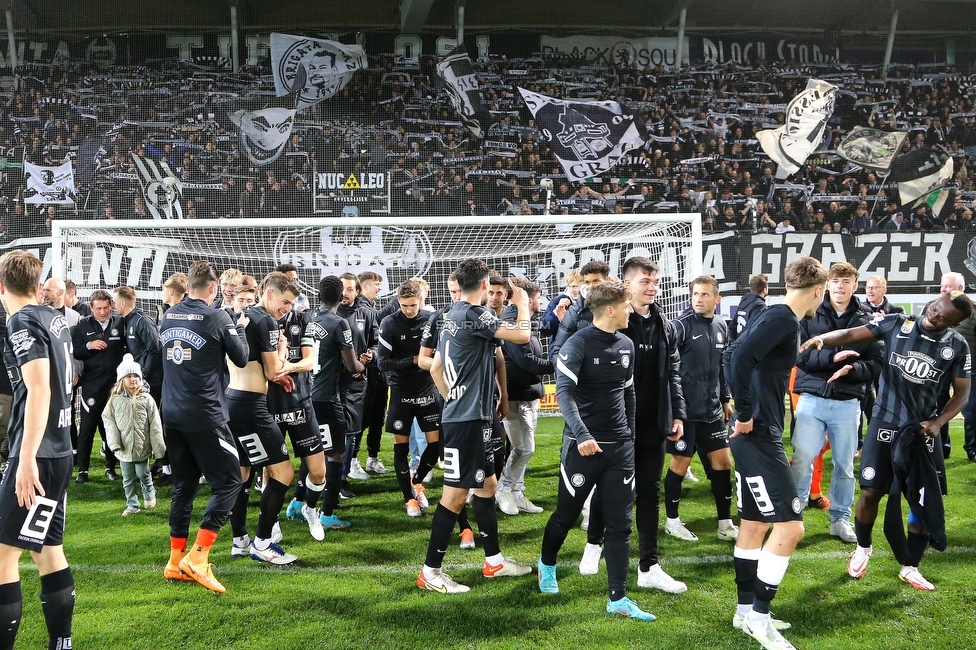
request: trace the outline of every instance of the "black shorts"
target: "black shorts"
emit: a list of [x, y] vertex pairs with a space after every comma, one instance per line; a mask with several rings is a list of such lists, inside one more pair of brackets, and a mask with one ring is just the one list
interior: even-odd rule
[[425, 433], [439, 430], [442, 405], [442, 401], [439, 396], [407, 397], [392, 393], [387, 410], [386, 431], [396, 435], [409, 436], [413, 420], [416, 419], [421, 430]]
[[312, 401], [316, 421], [318, 425], [318, 430], [322, 444], [322, 450], [326, 455], [344, 452], [347, 428], [343, 409], [337, 396], [336, 401], [326, 402]]
[[730, 441], [730, 447], [734, 458], [738, 507], [741, 520], [772, 523], [792, 521], [802, 521], [803, 504], [799, 500], [795, 483], [785, 451], [781, 435], [775, 435], [756, 426], [751, 433], [740, 435]]
[[308, 400], [286, 412], [274, 412], [272, 416], [283, 436], [287, 434], [291, 441], [296, 457], [303, 458], [322, 452], [322, 439], [311, 401]]
[[227, 388], [226, 394], [229, 416], [229, 427], [235, 439], [242, 467], [261, 467], [287, 461], [289, 457], [282, 433], [277, 426], [267, 408], [267, 400], [264, 394]]
[[487, 452], [492, 439], [492, 427], [490, 421], [443, 422], [441, 436], [443, 443], [444, 471], [444, 485], [457, 488], [482, 488], [486, 477], [494, 475], [495, 468], [493, 455]]
[[[887, 494], [893, 481], [893, 471], [891, 455], [892, 447], [891, 442], [902, 426], [873, 418], [864, 437], [860, 462], [860, 487], [875, 489]], [[945, 472], [944, 455], [936, 438], [927, 438], [926, 446], [934, 461], [943, 494], [947, 494], [947, 488]]]
[[666, 440], [666, 452], [676, 456], [691, 457], [697, 452], [701, 455], [706, 455], [717, 450], [729, 448], [729, 444], [727, 427], [721, 418], [710, 422], [692, 421], [685, 422], [683, 436], [677, 441]]
[[71, 476], [73, 461], [71, 455], [58, 458], [37, 458], [39, 480], [45, 492], [45, 496], [35, 496], [35, 504], [29, 509], [19, 506], [16, 494], [16, 475], [19, 464], [19, 457], [11, 458], [0, 487], [0, 543], [18, 548], [39, 552], [46, 546], [63, 546], [67, 489]]
[[367, 384], [365, 379], [350, 379], [340, 384], [340, 396], [345, 418], [347, 431], [351, 433], [360, 433], [363, 429], [363, 424]]

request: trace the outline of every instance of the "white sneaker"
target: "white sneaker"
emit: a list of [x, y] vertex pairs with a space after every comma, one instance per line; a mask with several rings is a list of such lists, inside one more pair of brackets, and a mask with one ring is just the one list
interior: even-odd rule
[[[770, 619], [774, 628], [779, 631], [791, 629], [791, 625], [789, 622], [774, 618], [770, 613]], [[743, 632], [745, 615], [740, 613], [737, 611], [733, 618], [733, 628]]]
[[233, 544], [231, 550], [231, 558], [249, 557], [251, 550], [251, 542], [249, 537], [245, 536], [245, 543], [242, 545], [238, 545], [236, 541]]
[[654, 564], [645, 572], [638, 569], [638, 587], [659, 589], [668, 593], [677, 594], [682, 593], [687, 591], [687, 584], [676, 580], [664, 572], [660, 564]]
[[744, 617], [742, 631], [759, 642], [765, 650], [795, 650], [795, 647], [783, 637], [775, 627], [769, 614], [756, 616], [749, 614]]
[[417, 518], [422, 516], [422, 511], [420, 505], [416, 499], [411, 499], [406, 502], [405, 506], [408, 516], [412, 518]]
[[309, 531], [313, 539], [317, 541], [323, 541], [325, 538], [325, 532], [320, 519], [322, 513], [317, 509], [309, 508], [307, 504], [302, 506], [302, 514], [306, 521], [309, 527]]
[[699, 480], [693, 473], [690, 467], [689, 467], [684, 475], [683, 480], [685, 482], [697, 483]]
[[275, 565], [285, 565], [293, 563], [299, 559], [294, 555], [284, 551], [282, 547], [276, 543], [270, 543], [266, 549], [260, 551], [252, 542], [251, 547], [250, 558], [259, 562], [267, 563]]
[[348, 476], [349, 479], [360, 480], [368, 480], [371, 476], [365, 472], [358, 460], [354, 458], [351, 461]]
[[736, 541], [739, 533], [739, 528], [733, 524], [729, 524], [725, 527], [719, 526], [717, 533], [718, 539], [725, 541]]
[[438, 570], [433, 575], [429, 575], [422, 569], [416, 581], [418, 588], [445, 594], [464, 593], [470, 591], [470, 588], [455, 582], [451, 577]]
[[917, 567], [904, 565], [899, 573], [899, 578], [916, 589], [927, 591], [935, 591], [935, 586], [921, 575]]
[[283, 538], [280, 523], [276, 521], [272, 529], [272, 533], [270, 538], [271, 542], [276, 544], [281, 542]]
[[496, 502], [499, 510], [507, 515], [517, 515], [519, 512], [519, 508], [511, 491], [507, 489], [499, 489], [496, 494]]
[[544, 509], [534, 504], [522, 493], [515, 497], [515, 502], [520, 512], [531, 514], [537, 514], [542, 513]]
[[422, 484], [411, 484], [411, 490], [414, 497], [421, 509], [427, 509], [430, 507], [428, 498], [426, 497], [425, 486]]
[[602, 553], [602, 545], [587, 543], [583, 552], [582, 558], [579, 564], [579, 571], [581, 575], [594, 575], [598, 573], [600, 560]]
[[370, 473], [379, 474], [387, 474], [389, 471], [379, 458], [373, 458], [368, 458], [365, 470]]
[[432, 468], [427, 474], [422, 482], [427, 483], [433, 481], [434, 477], [434, 471]]
[[532, 572], [532, 567], [516, 563], [512, 558], [504, 558], [502, 563], [497, 565], [492, 565], [485, 561], [483, 568], [483, 576], [487, 578], [504, 577], [516, 577], [526, 575]]
[[841, 519], [830, 523], [829, 534], [839, 538], [844, 542], [851, 543], [857, 543], [857, 538], [850, 521], [846, 519]]
[[852, 555], [847, 567], [847, 573], [852, 577], [856, 579], [863, 577], [866, 572], [868, 563], [873, 551], [873, 547], [869, 547], [865, 548], [858, 545]]
[[687, 529], [680, 519], [667, 519], [665, 525], [664, 529], [666, 533], [679, 539], [686, 541], [698, 541], [698, 537], [693, 533]]

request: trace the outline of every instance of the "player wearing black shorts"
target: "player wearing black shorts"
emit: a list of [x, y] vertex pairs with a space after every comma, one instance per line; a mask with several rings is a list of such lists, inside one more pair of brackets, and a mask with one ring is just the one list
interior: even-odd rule
[[[429, 505], [422, 480], [432, 470], [440, 454], [441, 445], [439, 436], [441, 401], [430, 373], [421, 369], [418, 364], [420, 342], [427, 320], [421, 313], [421, 289], [418, 283], [409, 280], [400, 285], [397, 291], [399, 310], [381, 321], [379, 332], [378, 359], [379, 370], [388, 376], [391, 393], [387, 414], [386, 431], [394, 435], [394, 468], [409, 516], [418, 518]], [[408, 455], [410, 429], [415, 417], [428, 442], [416, 472], [411, 478]]]
[[[210, 306], [218, 292], [218, 274], [212, 264], [202, 260], [194, 263], [187, 272], [188, 298], [165, 311], [160, 328], [160, 340], [163, 356], [163, 395], [161, 410], [173, 473], [173, 494], [170, 515], [171, 554], [163, 575], [169, 580], [194, 580], [209, 589], [222, 593], [226, 590], [213, 576], [209, 553], [220, 529], [228, 517], [241, 486], [240, 463], [233, 437], [227, 424], [229, 411], [223, 398], [225, 357], [238, 368], [247, 364], [248, 349], [244, 334], [248, 320], [245, 314], [235, 324], [227, 314]], [[211, 491], [196, 540], [188, 554], [187, 547], [190, 520], [201, 474], [206, 478]]]
[[[375, 312], [362, 297], [361, 285], [357, 275], [350, 273], [343, 273], [339, 277], [343, 284], [342, 300], [336, 311], [339, 316], [346, 319], [352, 333], [354, 350], [359, 361], [365, 366], [369, 365], [373, 358], [378, 326]], [[367, 480], [369, 476], [362, 467], [357, 458], [362, 437], [368, 382], [367, 373], [354, 374], [342, 373], [340, 381], [340, 391], [347, 427], [345, 444], [344, 467], [344, 476], [359, 480]], [[348, 498], [355, 496], [349, 488], [347, 483], [343, 483], [343, 497]]]
[[[882, 368], [877, 398], [862, 449], [860, 479], [861, 495], [856, 505], [854, 526], [858, 545], [846, 569], [853, 578], [863, 578], [872, 552], [872, 532], [880, 501], [889, 491], [893, 480], [892, 441], [896, 433], [908, 425], [918, 424], [926, 438], [926, 445], [939, 477], [941, 488], [945, 492], [944, 457], [936, 440], [942, 427], [966, 406], [970, 389], [971, 360], [968, 344], [953, 328], [974, 312], [972, 302], [963, 292], [942, 295], [928, 305], [920, 319], [902, 314], [890, 314], [863, 326], [819, 335], [804, 343], [803, 349], [841, 346], [875, 339], [885, 342], [885, 358]], [[903, 565], [898, 577], [915, 588], [930, 591], [936, 588], [920, 574], [918, 567], [930, 536], [913, 508], [908, 521], [908, 536], [889, 537], [896, 558]], [[938, 413], [939, 395], [950, 384], [954, 394]], [[924, 499], [941, 499], [941, 494], [925, 494]], [[885, 533], [893, 529], [892, 522], [885, 521]]]
[[3, 360], [13, 388], [13, 400], [9, 420], [9, 464], [0, 488], [0, 621], [0, 647], [13, 648], [21, 619], [23, 606], [19, 562], [24, 549], [30, 550], [40, 576], [41, 605], [48, 631], [50, 648], [70, 648], [75, 597], [75, 583], [63, 549], [67, 489], [72, 472], [72, 451], [70, 434], [72, 383], [72, 343], [66, 318], [51, 307], [37, 304], [36, 293], [43, 265], [38, 258], [22, 250], [13, 250], [0, 257], [0, 301], [8, 315]]
[[461, 263], [454, 273], [462, 294], [443, 321], [431, 374], [445, 402], [442, 417], [444, 468], [444, 486], [441, 499], [432, 519], [431, 532], [425, 563], [417, 579], [418, 587], [442, 593], [460, 593], [469, 591], [468, 587], [458, 584], [440, 570], [458, 513], [467, 498], [469, 488], [474, 488], [472, 508], [479, 525], [486, 556], [483, 575], [489, 577], [526, 575], [531, 569], [506, 559], [499, 550], [494, 494], [497, 486], [492, 459], [487, 453], [487, 444], [491, 439], [491, 416], [497, 406], [493, 398], [495, 380], [493, 339], [509, 340], [521, 344], [529, 342], [530, 328], [527, 294], [520, 289], [514, 288], [512, 303], [518, 306], [518, 320], [514, 323], [501, 321], [481, 305], [488, 287], [488, 268], [481, 260], [469, 259]]
[[719, 540], [735, 541], [739, 532], [731, 517], [731, 510], [733, 486], [731, 476], [732, 462], [726, 425], [732, 414], [729, 391], [724, 378], [722, 355], [729, 339], [727, 325], [721, 316], [716, 317], [716, 309], [721, 299], [717, 280], [711, 276], [701, 276], [690, 283], [691, 309], [674, 321], [676, 344], [681, 360], [681, 382], [684, 393], [695, 397], [687, 401], [687, 416], [683, 437], [676, 441], [667, 440], [666, 449], [670, 456], [669, 467], [664, 483], [666, 517], [665, 532], [681, 539], [692, 541], [699, 539], [680, 521], [679, 512], [682, 483], [693, 456], [697, 452], [706, 470], [717, 511]]
[[[249, 557], [257, 561], [280, 565], [293, 563], [298, 557], [284, 551], [280, 544], [280, 533], [275, 533], [287, 490], [294, 474], [282, 433], [269, 412], [267, 398], [268, 382], [275, 379], [282, 370], [287, 370], [287, 339], [281, 335], [277, 319], [289, 312], [299, 292], [297, 285], [283, 273], [273, 272], [264, 278], [259, 303], [245, 312], [250, 321], [245, 333], [249, 348], [248, 364], [242, 369], [230, 367], [230, 382], [226, 393], [229, 415], [229, 425], [236, 441], [241, 467], [242, 486], [231, 516], [234, 539], [231, 557]], [[268, 479], [260, 500], [260, 512], [256, 535], [252, 542], [247, 532], [247, 509], [249, 488], [252, 478], [252, 468], [262, 469], [268, 467]]]
[[343, 292], [343, 283], [338, 277], [330, 275], [321, 279], [319, 283], [320, 310], [313, 316], [306, 329], [313, 342], [316, 371], [311, 389], [311, 399], [322, 442], [322, 449], [326, 458], [325, 487], [320, 521], [325, 529], [336, 530], [350, 527], [350, 522], [338, 518], [333, 512], [338, 502], [343, 481], [343, 461], [346, 433], [346, 422], [339, 392], [339, 385], [342, 372], [355, 374], [364, 372], [364, 366], [355, 357], [353, 346], [353, 336], [347, 321], [335, 313]]
[[[813, 317], [823, 298], [828, 273], [818, 261], [810, 257], [801, 257], [787, 265], [784, 274], [787, 291], [783, 303], [767, 308], [725, 352], [726, 373], [736, 411], [730, 442], [735, 464], [740, 521], [740, 531], [734, 552], [738, 604], [732, 625], [758, 640], [766, 648], [790, 650], [794, 647], [779, 633], [789, 624], [771, 618], [770, 605], [784, 576], [794, 549], [804, 533], [802, 510], [782, 440], [784, 428], [784, 399], [790, 373], [798, 357], [799, 319]], [[763, 541], [771, 525], [772, 531], [764, 547]]]
[[627, 326], [631, 309], [629, 304], [630, 292], [622, 282], [611, 280], [590, 286], [587, 301], [593, 315], [593, 324], [571, 336], [560, 349], [556, 363], [557, 401], [565, 419], [559, 489], [556, 508], [546, 525], [538, 567], [539, 589], [544, 593], [558, 593], [556, 574], [557, 555], [593, 486], [599, 487], [606, 530], [605, 539], [609, 596], [605, 611], [637, 619], [652, 621], [655, 617], [641, 609], [626, 596], [626, 591], [635, 485], [635, 463], [634, 440], [636, 404], [634, 385], [634, 343], [618, 331]]
[[311, 371], [314, 366], [314, 340], [308, 329], [310, 318], [308, 313], [292, 309], [279, 319], [279, 326], [288, 343], [288, 355], [286, 364], [268, 386], [268, 402], [270, 411], [283, 436], [289, 436], [295, 454], [300, 460], [300, 468], [295, 490], [295, 498], [285, 511], [288, 518], [303, 518], [308, 525], [311, 536], [318, 541], [324, 540], [324, 530], [320, 522], [321, 514], [317, 506], [325, 485], [325, 459], [322, 448], [322, 440], [311, 400]]

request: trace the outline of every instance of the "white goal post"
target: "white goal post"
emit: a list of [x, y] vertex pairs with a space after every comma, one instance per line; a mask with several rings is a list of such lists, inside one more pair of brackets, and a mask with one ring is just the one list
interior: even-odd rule
[[93, 290], [127, 285], [135, 289], [141, 302], [159, 300], [162, 284], [173, 272], [184, 271], [197, 259], [210, 259], [220, 271], [232, 266], [259, 279], [284, 261], [299, 268], [300, 284], [316, 308], [318, 279], [326, 275], [373, 270], [384, 278], [383, 295], [390, 295], [403, 280], [419, 275], [431, 284], [430, 304], [438, 306], [447, 302], [446, 278], [461, 259], [479, 257], [504, 276], [522, 276], [539, 283], [546, 298], [556, 295], [564, 288], [568, 271], [594, 258], [608, 262], [614, 276], [628, 257], [643, 254], [662, 265], [660, 304], [671, 319], [688, 300], [687, 283], [702, 272], [701, 216], [697, 214], [652, 215], [392, 217], [273, 219], [54, 221], [51, 256], [52, 275], [75, 281], [81, 298]]

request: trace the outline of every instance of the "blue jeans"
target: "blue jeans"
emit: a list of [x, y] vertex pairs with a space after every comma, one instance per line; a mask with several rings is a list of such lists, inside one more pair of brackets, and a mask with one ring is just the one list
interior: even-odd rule
[[856, 452], [860, 419], [860, 401], [856, 399], [838, 400], [824, 398], [805, 393], [800, 395], [796, 410], [796, 423], [792, 439], [794, 453], [792, 459], [792, 471], [800, 501], [804, 504], [808, 501], [814, 461], [823, 449], [825, 438], [829, 440], [832, 452], [833, 470], [830, 482], [829, 497], [831, 504], [829, 518], [831, 522], [843, 519], [850, 520], [856, 485], [854, 470], [854, 456]]

